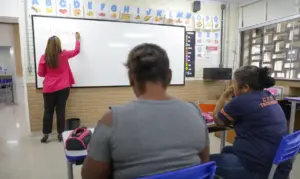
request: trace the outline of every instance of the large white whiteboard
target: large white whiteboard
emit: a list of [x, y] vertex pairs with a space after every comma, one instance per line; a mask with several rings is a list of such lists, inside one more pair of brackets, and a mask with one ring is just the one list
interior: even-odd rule
[[[185, 70], [184, 66], [185, 52], [184, 46], [185, 44], [185, 27], [133, 23], [110, 21], [105, 21], [86, 19], [65, 18], [38, 16], [33, 16], [32, 19], [35, 54], [36, 71], [41, 56], [45, 50], [48, 38], [56, 34], [61, 40], [63, 49], [70, 50], [74, 49], [75, 45], [75, 40], [74, 35], [77, 31], [81, 33], [81, 51], [79, 55], [69, 61], [76, 82], [73, 86], [77, 87], [116, 86], [128, 86], [129, 82], [127, 74], [127, 70], [124, 64], [127, 60], [127, 56], [130, 50], [137, 45], [143, 43], [154, 43], [165, 49], [168, 54], [170, 61], [170, 67], [173, 71], [173, 75], [171, 85], [184, 85], [185, 81]], [[37, 88], [42, 88], [43, 84], [43, 78], [37, 76], [36, 80]]]

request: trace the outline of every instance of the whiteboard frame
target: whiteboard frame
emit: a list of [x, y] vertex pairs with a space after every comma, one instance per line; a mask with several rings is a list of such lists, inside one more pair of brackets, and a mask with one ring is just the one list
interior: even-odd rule
[[[68, 19], [79, 20], [98, 21], [115, 22], [122, 23], [126, 23], [139, 24], [159, 26], [170, 26], [175, 27], [184, 28], [184, 44], [186, 44], [186, 27], [184, 26], [173, 25], [165, 24], [155, 24], [139, 22], [123, 21], [118, 20], [100, 19], [77, 18], [73, 17], [68, 17], [52, 16], [36, 15], [32, 15], [31, 17], [33, 45], [34, 60], [35, 76], [35, 81], [36, 89], [43, 89], [43, 87], [38, 87], [38, 82], [37, 65], [36, 49], [35, 44], [35, 37], [34, 20], [35, 16], [37, 18], [49, 18]], [[106, 88], [111, 87], [109, 88], [120, 87], [132, 87], [129, 85], [117, 85], [115, 86], [73, 86], [70, 88]], [[183, 80], [183, 84], [171, 84], [168, 86], [185, 86], [186, 80], [185, 57], [186, 59], [186, 50], [184, 50], [183, 64], [184, 68], [183, 74], [184, 78]], [[185, 47], [186, 46], [182, 47], [185, 48]]]

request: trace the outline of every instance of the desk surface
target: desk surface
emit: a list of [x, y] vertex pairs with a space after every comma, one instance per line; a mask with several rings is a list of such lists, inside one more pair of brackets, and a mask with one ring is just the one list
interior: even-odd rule
[[284, 99], [292, 102], [295, 101], [296, 102], [300, 102], [300, 97], [285, 97]]

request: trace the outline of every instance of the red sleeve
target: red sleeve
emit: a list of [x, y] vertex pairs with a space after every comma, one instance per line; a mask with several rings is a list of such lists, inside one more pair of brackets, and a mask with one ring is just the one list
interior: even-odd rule
[[246, 101], [241, 101], [240, 97], [234, 97], [233, 99], [224, 106], [218, 114], [219, 119], [223, 121], [225, 125], [231, 125], [235, 123], [238, 119], [243, 114], [244, 110], [242, 106], [244, 106], [245, 102]]
[[43, 55], [40, 60], [38, 68], [38, 75], [41, 77], [45, 77], [46, 67], [46, 61], [45, 63], [44, 55]]
[[76, 40], [75, 50], [74, 48], [74, 50], [70, 50], [64, 51], [64, 52], [68, 58], [72, 58], [79, 54], [80, 52], [80, 41]]

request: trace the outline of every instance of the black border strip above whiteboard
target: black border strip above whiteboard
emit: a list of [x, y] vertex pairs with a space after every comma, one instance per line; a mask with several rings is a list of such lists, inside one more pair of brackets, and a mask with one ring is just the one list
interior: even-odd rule
[[[35, 15], [31, 15], [32, 27], [33, 45], [34, 61], [35, 73], [35, 77], [36, 89], [41, 89], [43, 88], [39, 88], [38, 85], [37, 66], [36, 62], [37, 62], [35, 43], [35, 39], [34, 30], [35, 32], [34, 25], [34, 17], [56, 18], [65, 19], [87, 20], [92, 21], [105, 21], [110, 22], [127, 23], [138, 24], [151, 25], [166, 26], [179, 27], [184, 28], [184, 50], [183, 65], [184, 69], [183, 80], [183, 84], [179, 84], [169, 85], [170, 86], [185, 86], [186, 76], [185, 78], [186, 72], [185, 68], [186, 52], [185, 48], [186, 40], [186, 28], [185, 26], [181, 26], [164, 24], [154, 24], [138, 22], [122, 21], [118, 20], [98, 19], [79, 18], [71, 17], [65, 17], [53, 16]], [[81, 86], [83, 87], [77, 86], [72, 86], [72, 88], [99, 88], [118, 87], [130, 87], [130, 85], [120, 85], [116, 86]]]

